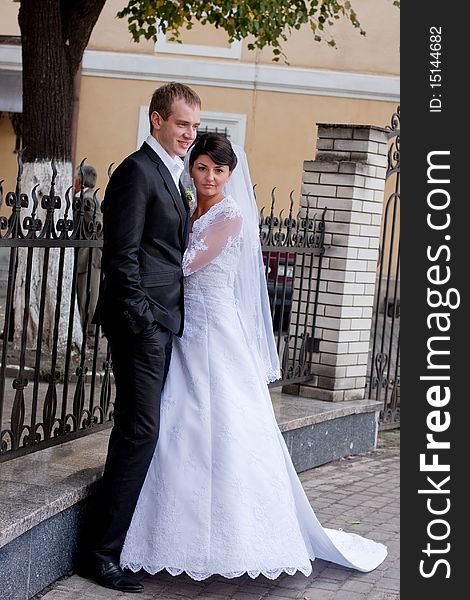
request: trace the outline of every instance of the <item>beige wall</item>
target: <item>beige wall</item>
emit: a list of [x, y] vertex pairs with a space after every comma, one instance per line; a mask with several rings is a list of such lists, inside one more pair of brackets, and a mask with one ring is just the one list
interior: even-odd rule
[[[3, 200], [5, 201], [5, 196], [7, 192], [14, 191], [16, 183], [17, 165], [17, 156], [14, 152], [16, 139], [9, 117], [5, 114], [0, 117], [0, 182], [3, 178], [4, 181], [2, 185], [4, 196]], [[6, 209], [4, 202], [0, 210], [0, 214], [10, 214], [11, 208]]]
[[312, 160], [315, 156], [317, 130], [316, 123], [339, 123], [368, 124], [383, 126], [388, 124], [392, 113], [396, 107], [390, 103], [327, 97], [322, 96], [290, 95], [279, 93], [257, 92], [255, 126], [249, 130], [246, 148], [251, 165], [253, 181], [258, 183], [258, 204], [262, 198], [268, 198], [271, 188], [277, 185], [276, 196], [286, 207], [290, 191], [294, 189], [294, 198], [298, 199], [304, 160]]
[[128, 3], [124, 0], [107, 0], [103, 8], [100, 16], [93, 30], [90, 40], [88, 48], [96, 50], [144, 53], [154, 53], [154, 42], [143, 39], [139, 44], [132, 41], [131, 35], [128, 29], [127, 19], [118, 19], [115, 14]]
[[[268, 92], [253, 92], [246, 90], [227, 90], [211, 87], [193, 86], [202, 97], [204, 110], [246, 113], [248, 117], [245, 148], [248, 154], [253, 182], [257, 184], [257, 195], [260, 206], [269, 203], [271, 189], [275, 186], [278, 206], [287, 206], [290, 191], [294, 189], [294, 197], [298, 199], [302, 174], [303, 161], [315, 157], [316, 123], [351, 123], [384, 126], [388, 124], [392, 113], [396, 107], [392, 103]], [[148, 105], [150, 97], [157, 84], [153, 82], [84, 77], [82, 81], [76, 158], [78, 163], [84, 157], [99, 170], [98, 186], [104, 189], [107, 181], [107, 168], [112, 161], [116, 164], [136, 148], [139, 107]], [[5, 178], [4, 191], [14, 190], [16, 176], [16, 157], [13, 153], [15, 138], [9, 119], [4, 115], [0, 121], [0, 179]]]
[[[184, 29], [180, 32], [180, 39], [183, 44], [207, 45], [208, 44], [224, 48], [229, 47], [229, 40], [227, 32], [222, 29], [218, 29], [209, 24], [203, 25], [199, 22], [195, 22], [190, 30]], [[167, 33], [167, 38], [170, 36]]]
[[17, 19], [19, 7], [19, 3], [13, 2], [13, 0], [0, 0], [0, 35], [20, 35], [19, 25]]
[[[294, 31], [284, 46], [291, 66], [320, 68], [372, 73], [399, 74], [399, 27], [400, 11], [393, 5], [392, 0], [353, 0], [353, 5], [367, 34], [364, 38], [346, 19], [339, 19], [330, 30], [338, 45], [338, 49], [332, 49], [324, 44], [313, 41], [309, 27], [304, 27], [299, 31]], [[122, 0], [108, 0], [105, 4], [100, 17], [91, 36], [89, 48], [98, 50], [117, 51], [154, 54], [154, 41], [144, 40], [138, 43], [133, 42], [127, 27], [127, 19], [116, 19], [116, 14], [126, 3]], [[19, 35], [17, 16], [19, 4], [9, 0], [0, 0], [0, 35]], [[210, 26], [205, 28], [206, 34], [202, 35], [201, 26], [195, 26], [193, 31], [183, 33], [183, 39], [186, 43], [224, 45], [225, 34], [220, 31], [214, 32]], [[243, 61], [252, 62], [256, 61], [271, 64], [271, 51], [255, 52], [249, 51], [245, 42], [242, 57]]]
[[[352, 4], [367, 34], [364, 38], [345, 18], [336, 21], [330, 32], [337, 42], [338, 48], [334, 49], [323, 43], [314, 42], [310, 28], [306, 25], [298, 31], [293, 31], [284, 46], [289, 64], [295, 67], [305, 67], [359, 72], [397, 75], [399, 71], [399, 28], [400, 10], [393, 6], [392, 0], [353, 0]], [[155, 50], [154, 42], [142, 39], [138, 44], [132, 41], [127, 26], [127, 19], [116, 19], [116, 14], [124, 4], [123, 0], [107, 0], [90, 40], [89, 49], [153, 54]], [[219, 47], [224, 47], [227, 34], [208, 25], [204, 27], [196, 24], [191, 31], [183, 30], [181, 38], [184, 43], [192, 44], [213, 45]], [[257, 62], [271, 64], [272, 54], [270, 50], [266, 50], [254, 52], [247, 49], [248, 40], [243, 45], [241, 60], [245, 62]]]
[[[107, 0], [90, 39], [89, 48], [97, 50], [107, 50], [151, 54], [155, 53], [155, 42], [143, 39], [138, 43], [134, 42], [128, 29], [127, 18], [121, 19], [116, 17], [117, 12], [125, 5], [124, 0]], [[182, 30], [180, 39], [185, 43], [206, 45], [209, 39], [211, 44], [221, 47], [228, 46], [228, 36], [223, 30], [217, 30], [209, 26], [205, 26], [195, 23], [192, 30]]]
[[[303, 160], [314, 158], [316, 138], [316, 123], [321, 122], [387, 125], [396, 106], [391, 103], [280, 93], [193, 86], [203, 100], [203, 111], [220, 111], [247, 114], [247, 131], [245, 148], [249, 159], [253, 182], [257, 184], [258, 202], [263, 205], [269, 197], [271, 189], [276, 186], [279, 203], [286, 205], [291, 189], [299, 196]], [[119, 163], [126, 155], [135, 150], [138, 125], [138, 113], [140, 105], [147, 105], [154, 88], [159, 85], [151, 82], [91, 77], [84, 77], [81, 90], [77, 152], [77, 161], [85, 157], [97, 167], [100, 175], [98, 185], [103, 188], [106, 184], [106, 171], [111, 162]]]
[[[358, 29], [354, 28], [350, 22], [343, 18], [335, 22], [330, 32], [339, 47], [333, 48], [323, 43], [315, 42], [310, 27], [304, 26], [298, 31], [293, 32], [284, 47], [290, 65], [297, 67], [305, 67], [346, 71], [399, 75], [400, 60], [399, 53], [400, 10], [393, 6], [392, 0], [352, 0], [352, 4], [367, 36], [361, 36]], [[265, 49], [258, 58], [261, 63], [271, 64], [272, 52]], [[250, 60], [250, 51], [245, 49], [242, 56], [243, 60]]]
[[[387, 125], [396, 106], [392, 103], [267, 92], [253, 92], [245, 90], [225, 90], [218, 88], [193, 86], [203, 99], [203, 109], [209, 111], [220, 111], [244, 113], [248, 115], [245, 147], [249, 160], [253, 183], [257, 183], [257, 195], [259, 207], [269, 204], [271, 188], [275, 187], [278, 207], [287, 207], [290, 190], [294, 190], [294, 199], [298, 200], [304, 160], [315, 158], [316, 123], [345, 123]], [[85, 77], [82, 80], [77, 147], [77, 162], [84, 158], [98, 169], [99, 177], [97, 185], [103, 190], [107, 182], [107, 169], [111, 162], [115, 162], [115, 167], [128, 154], [136, 149], [139, 106], [147, 105], [155, 86], [152, 82]], [[15, 137], [9, 119], [4, 115], [0, 120], [0, 179], [5, 178], [4, 191], [14, 190], [16, 177], [16, 156], [13, 152]]]
[[[256, 184], [259, 205], [268, 203], [271, 189], [275, 186], [279, 205], [287, 206], [290, 191], [294, 190], [294, 197], [298, 198], [304, 159], [314, 159], [316, 138], [316, 123], [345, 123], [387, 125], [396, 106], [392, 103], [306, 95], [193, 86], [203, 100], [203, 110], [216, 112], [220, 111], [247, 114], [246, 147], [253, 180]], [[159, 85], [153, 82], [93, 77], [83, 77], [80, 95], [80, 106], [76, 157], [78, 162], [83, 158], [95, 165], [99, 173], [98, 185], [103, 189], [107, 181], [107, 168], [112, 161], [118, 164], [126, 155], [135, 150], [138, 125], [138, 114], [140, 106], [146, 106], [155, 87]], [[14, 189], [16, 175], [16, 157], [13, 153], [15, 138], [8, 118], [4, 116], [0, 121], [0, 177], [5, 179], [4, 190]]]

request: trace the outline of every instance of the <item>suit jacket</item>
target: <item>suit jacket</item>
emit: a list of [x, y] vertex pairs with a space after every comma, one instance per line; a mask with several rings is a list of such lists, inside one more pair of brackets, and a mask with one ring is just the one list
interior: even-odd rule
[[113, 316], [122, 316], [133, 333], [138, 333], [155, 320], [178, 336], [182, 334], [184, 320], [182, 258], [187, 242], [188, 220], [189, 209], [186, 201], [177, 188], [168, 169], [150, 146], [144, 142], [140, 149], [128, 157], [116, 168], [109, 181], [102, 206], [103, 214], [103, 244], [102, 267], [104, 278], [98, 308], [98, 312], [105, 331], [114, 325]]
[[[83, 192], [84, 210], [84, 219], [85, 227], [88, 228], [88, 226], [93, 220], [93, 216], [95, 213], [95, 221], [98, 223], [102, 223], [102, 214], [100, 206], [100, 201], [98, 197], [95, 198], [93, 189], [88, 188]], [[82, 248], [78, 250], [77, 271], [80, 274], [86, 273], [88, 268], [88, 263], [90, 252], [92, 252], [92, 269], [100, 269], [101, 265], [101, 248]]]

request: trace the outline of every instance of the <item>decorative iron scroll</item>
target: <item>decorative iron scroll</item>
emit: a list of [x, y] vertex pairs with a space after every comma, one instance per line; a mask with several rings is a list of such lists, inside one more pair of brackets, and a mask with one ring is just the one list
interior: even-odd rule
[[397, 110], [391, 117], [391, 124], [385, 128], [388, 132], [389, 142], [388, 160], [386, 177], [387, 179], [395, 173], [400, 173], [400, 106]]
[[[94, 193], [94, 210], [91, 218], [85, 222], [84, 174], [82, 161], [79, 168], [82, 184], [79, 194], [73, 194], [73, 185], [68, 188], [63, 199], [56, 194], [58, 170], [55, 161], [51, 162], [51, 176], [47, 193], [38, 198], [38, 184], [31, 191], [29, 195], [22, 190], [23, 166], [23, 149], [17, 156], [18, 164], [16, 190], [5, 195], [0, 181], [0, 209], [3, 204], [11, 209], [10, 216], [0, 215], [0, 247], [9, 248], [9, 262], [0, 369], [0, 461], [94, 431], [100, 426], [108, 426], [112, 420], [111, 360], [108, 348], [99, 350], [103, 343], [98, 327], [95, 332], [93, 348], [89, 349], [85, 334], [79, 348], [73, 347], [72, 338], [77, 277], [77, 260], [79, 249], [102, 248], [102, 225], [96, 217], [97, 189]], [[30, 313], [33, 260], [42, 252], [41, 279], [39, 283], [41, 290], [37, 331], [34, 347], [27, 347], [27, 330]], [[26, 252], [25, 299], [21, 331], [13, 332], [14, 289], [16, 284], [19, 251]], [[48, 331], [53, 342], [46, 348], [43, 342], [46, 296], [50, 264], [53, 259], [58, 264], [57, 279], [53, 289], [55, 307]], [[72, 289], [67, 289], [62, 284], [66, 262], [66, 251], [74, 254], [73, 265]], [[59, 321], [68, 319], [68, 336], [65, 345], [59, 339]], [[70, 313], [61, 315], [61, 300], [66, 293], [70, 295]], [[89, 274], [87, 288], [87, 304], [90, 296]], [[98, 373], [99, 360], [103, 369]]]
[[277, 215], [275, 211], [276, 197], [274, 187], [271, 193], [270, 213], [266, 215], [265, 207], [261, 209], [259, 222], [260, 238], [264, 257], [273, 324], [281, 366], [282, 379], [272, 383], [271, 387], [307, 381], [313, 379], [312, 364], [313, 353], [319, 351], [319, 339], [315, 337], [315, 333], [320, 279], [324, 250], [326, 208], [322, 210], [320, 215], [310, 207], [310, 196], [306, 198], [307, 206], [299, 209], [295, 217], [293, 191], [290, 195], [288, 214], [284, 216], [284, 209]]
[[319, 254], [324, 252], [325, 217], [326, 209], [323, 210], [319, 220], [317, 213], [313, 213], [310, 205], [309, 196], [307, 196], [307, 207], [299, 209], [297, 215], [293, 217], [293, 209], [294, 205], [293, 192], [290, 192], [288, 217], [284, 217], [284, 208], [280, 211], [279, 215], [275, 215], [276, 198], [275, 193], [276, 187], [271, 190], [271, 202], [269, 215], [265, 217], [265, 207], [261, 208], [259, 221], [260, 239], [263, 248], [271, 247], [276, 248], [319, 249]]
[[[21, 244], [13, 243], [17, 240], [33, 241], [38, 240], [50, 240], [50, 244], [37, 243], [37, 247], [102, 247], [102, 228], [100, 223], [96, 221], [96, 210], [89, 228], [85, 227], [84, 217], [85, 205], [83, 184], [79, 194], [72, 199], [73, 185], [66, 190], [64, 202], [56, 194], [55, 190], [58, 171], [55, 161], [51, 162], [52, 175], [48, 193], [43, 195], [40, 201], [37, 196], [38, 183], [31, 191], [31, 199], [27, 194], [22, 192], [23, 158], [24, 149], [18, 153], [17, 161], [18, 165], [17, 180], [15, 192], [7, 192], [4, 201], [2, 184], [4, 180], [0, 181], [0, 209], [3, 204], [11, 208], [11, 214], [9, 218], [0, 216], [0, 245], [9, 247], [35, 245], [27, 243]], [[44, 222], [37, 216], [39, 203], [46, 212]], [[86, 159], [83, 159], [79, 168], [83, 182], [84, 175], [83, 168]], [[25, 209], [30, 209], [31, 213], [22, 219]], [[96, 199], [99, 188], [93, 193]]]

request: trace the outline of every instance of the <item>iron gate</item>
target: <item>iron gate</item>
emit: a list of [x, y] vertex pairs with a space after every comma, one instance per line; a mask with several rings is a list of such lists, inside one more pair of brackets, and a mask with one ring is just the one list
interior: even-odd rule
[[384, 208], [377, 274], [376, 291], [374, 303], [369, 356], [367, 387], [367, 396], [382, 403], [379, 422], [380, 429], [399, 427], [400, 418], [400, 251], [400, 107], [391, 118], [391, 125], [387, 127], [389, 134], [389, 146], [386, 179], [388, 183], [386, 189], [391, 185], [393, 190], [387, 198]]

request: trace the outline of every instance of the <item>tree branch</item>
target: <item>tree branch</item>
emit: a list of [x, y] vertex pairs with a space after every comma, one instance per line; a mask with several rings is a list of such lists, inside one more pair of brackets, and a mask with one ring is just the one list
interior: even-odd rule
[[75, 74], [79, 66], [93, 29], [98, 19], [106, 0], [61, 0], [63, 31], [63, 42], [68, 48], [69, 63], [72, 75]]

